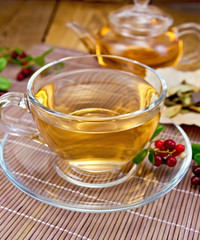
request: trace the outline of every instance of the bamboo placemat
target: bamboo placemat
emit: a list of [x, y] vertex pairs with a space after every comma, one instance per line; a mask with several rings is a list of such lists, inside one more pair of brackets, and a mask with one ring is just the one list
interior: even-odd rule
[[[200, 221], [199, 186], [195, 187], [191, 187], [190, 180], [192, 175], [191, 166], [189, 171], [178, 185], [174, 189], [164, 196], [157, 200], [143, 207], [121, 212], [107, 213], [83, 213], [60, 209], [35, 200], [19, 190], [7, 179], [1, 169], [0, 180], [0, 239], [78, 239], [89, 239], [93, 240], [104, 239], [157, 239], [161, 240], [166, 239], [200, 239]], [[27, 81], [19, 83], [14, 80], [15, 72], [18, 70], [12, 66], [4, 73], [13, 80], [12, 91], [24, 91]], [[193, 126], [183, 126], [189, 137], [192, 143], [200, 143], [200, 128]], [[78, 52], [56, 48], [46, 59], [49, 61], [69, 55], [79, 54]], [[42, 52], [49, 47], [43, 45], [37, 45], [30, 52], [36, 55]], [[167, 134], [173, 137], [173, 132], [169, 130]], [[3, 135], [1, 134], [1, 140]]]

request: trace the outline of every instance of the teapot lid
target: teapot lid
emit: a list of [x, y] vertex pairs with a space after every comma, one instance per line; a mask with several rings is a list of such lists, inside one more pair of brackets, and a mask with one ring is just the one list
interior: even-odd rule
[[149, 6], [148, 4], [150, 0], [134, 0], [134, 6], [127, 6], [123, 8], [113, 12], [109, 15], [109, 19], [110, 23], [116, 32], [120, 33], [122, 35], [130, 37], [137, 36], [154, 36], [159, 34], [167, 30], [169, 26], [173, 25], [173, 18], [168, 14], [163, 11], [157, 7], [153, 6]]

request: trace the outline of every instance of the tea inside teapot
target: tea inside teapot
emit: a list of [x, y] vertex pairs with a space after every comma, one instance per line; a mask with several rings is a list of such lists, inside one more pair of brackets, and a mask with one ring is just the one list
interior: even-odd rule
[[[103, 27], [99, 30], [95, 39], [84, 29], [78, 24], [73, 22], [66, 24], [79, 34], [81, 40], [87, 47], [91, 53], [111, 55], [117, 55], [138, 61], [147, 65], [153, 68], [156, 68], [170, 66], [176, 66], [181, 60], [183, 64], [190, 63], [200, 58], [199, 57], [198, 51], [190, 53], [186, 56], [183, 57], [183, 43], [182, 36], [186, 34], [196, 34], [200, 39], [200, 25], [193, 23], [188, 23], [180, 25], [176, 27], [171, 27], [173, 23], [173, 18], [155, 6], [148, 5], [149, 0], [134, 0], [135, 5], [129, 5], [116, 11], [110, 13], [109, 18], [109, 25]], [[200, 44], [198, 46], [200, 50]]]
[[118, 55], [139, 61], [154, 68], [176, 65], [182, 54], [182, 40], [179, 40], [177, 34], [172, 30], [167, 29], [173, 24], [173, 19], [168, 15], [162, 12], [156, 7], [147, 5], [147, 1], [143, 1], [144, 3], [135, 0], [134, 8], [129, 6], [112, 13], [109, 16], [110, 26], [103, 27], [97, 34], [97, 48], [96, 50], [97, 54], [112, 54]]

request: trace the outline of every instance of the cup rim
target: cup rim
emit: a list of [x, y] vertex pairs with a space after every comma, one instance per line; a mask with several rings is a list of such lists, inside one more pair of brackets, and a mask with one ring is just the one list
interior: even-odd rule
[[[70, 56], [53, 61], [45, 65], [37, 70], [30, 78], [27, 85], [27, 91], [28, 97], [34, 105], [40, 109], [41, 109], [50, 114], [62, 118], [81, 121], [86, 121], [90, 122], [97, 121], [107, 121], [121, 119], [125, 119], [135, 117], [150, 111], [159, 105], [165, 98], [167, 94], [167, 86], [166, 82], [162, 77], [160, 74], [150, 67], [144, 64], [137, 61], [133, 60], [123, 57], [113, 55], [93, 54], [85, 54], [87, 55], [82, 55]], [[136, 64], [149, 70], [154, 73], [161, 83], [161, 87], [162, 87], [160, 96], [152, 103], [148, 106], [146, 107], [133, 112], [128, 113], [110, 117], [90, 117], [76, 116], [59, 112], [46, 107], [39, 102], [34, 96], [31, 91], [31, 88], [34, 81], [38, 75], [46, 69], [56, 64], [72, 59], [85, 58], [90, 58], [99, 57], [114, 58], [126, 61], [131, 63]]]

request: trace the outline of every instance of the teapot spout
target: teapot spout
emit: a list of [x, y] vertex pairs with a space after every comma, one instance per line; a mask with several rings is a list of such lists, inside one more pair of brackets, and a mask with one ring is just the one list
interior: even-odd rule
[[96, 41], [94, 37], [83, 27], [78, 23], [74, 21], [66, 23], [66, 26], [73, 30], [78, 36], [79, 37], [81, 41], [85, 46], [91, 54], [95, 54], [96, 52]]

